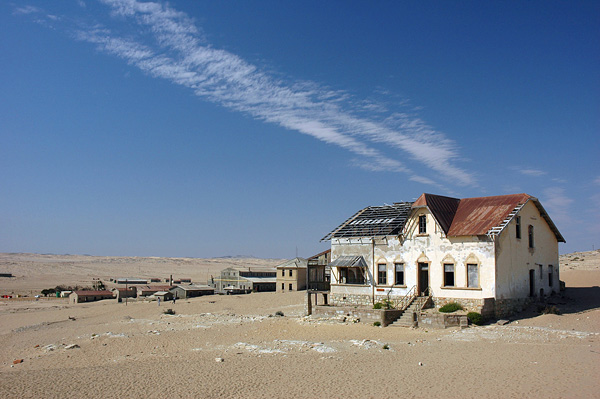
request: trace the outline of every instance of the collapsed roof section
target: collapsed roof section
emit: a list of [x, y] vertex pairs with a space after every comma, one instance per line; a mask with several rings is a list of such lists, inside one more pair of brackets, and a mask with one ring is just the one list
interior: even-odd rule
[[325, 241], [337, 238], [370, 237], [396, 235], [402, 231], [407, 220], [412, 206], [412, 202], [402, 202], [391, 205], [375, 206], [367, 207], [359, 211], [323, 238], [320, 241]]

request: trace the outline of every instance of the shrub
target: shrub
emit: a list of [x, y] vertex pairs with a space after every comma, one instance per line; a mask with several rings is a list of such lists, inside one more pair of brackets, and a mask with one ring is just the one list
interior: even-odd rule
[[174, 310], [169, 308], [170, 309], [167, 309], [162, 313], [170, 315], [174, 315], [177, 313]]
[[561, 313], [559, 309], [556, 306], [552, 305], [551, 306], [547, 306], [542, 309], [541, 312], [543, 314], [551, 314], [560, 315]]
[[277, 316], [283, 317], [284, 315], [285, 314], [281, 311], [278, 311], [274, 314]]
[[476, 312], [469, 312], [467, 315], [467, 317], [472, 324], [478, 325], [482, 325], [484, 321], [483, 317], [480, 313]]
[[390, 348], [388, 344], [384, 344], [382, 348], [385, 350], [389, 350]]
[[459, 310], [463, 310], [463, 308], [460, 304], [453, 302], [452, 302], [442, 306], [439, 310], [440, 312], [447, 313], [451, 313]]
[[378, 302], [373, 305], [373, 309], [381, 309], [383, 308], [383, 304], [379, 302]]
[[381, 326], [381, 323], [378, 321], [376, 321], [372, 324], [377, 327]]

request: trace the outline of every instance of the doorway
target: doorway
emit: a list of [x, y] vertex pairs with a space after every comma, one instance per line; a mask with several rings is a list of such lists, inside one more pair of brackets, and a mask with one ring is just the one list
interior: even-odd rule
[[428, 268], [429, 264], [420, 262], [418, 264], [418, 285], [417, 289], [419, 296], [427, 294], [427, 290], [429, 286], [429, 275]]
[[529, 297], [534, 297], [535, 295], [535, 271], [534, 269], [530, 269], [529, 272]]

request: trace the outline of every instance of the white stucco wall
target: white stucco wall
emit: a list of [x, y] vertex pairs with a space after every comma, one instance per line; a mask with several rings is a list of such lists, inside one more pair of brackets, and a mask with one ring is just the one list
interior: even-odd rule
[[[558, 243], [555, 235], [541, 216], [533, 201], [529, 201], [520, 211], [517, 216], [521, 216], [521, 239], [516, 239], [516, 218], [514, 218], [498, 237], [497, 250], [498, 254], [496, 290], [498, 299], [513, 298], [524, 298], [529, 296], [529, 270], [534, 269], [534, 286], [535, 294], [539, 296], [540, 288], [544, 289], [544, 294], [548, 295], [553, 291], [559, 292], [559, 262]], [[528, 225], [534, 226], [534, 248], [529, 250]], [[549, 264], [554, 267], [553, 286], [549, 286], [548, 269]], [[542, 275], [538, 272], [542, 264]]]
[[[425, 207], [415, 212], [407, 224], [406, 235], [402, 242], [398, 236], [392, 236], [376, 239], [374, 249], [370, 238], [356, 239], [332, 239], [332, 261], [341, 256], [363, 256], [368, 266], [368, 284], [373, 281], [373, 270], [375, 270], [375, 280], [377, 275], [377, 265], [384, 262], [387, 266], [387, 285], [367, 286], [338, 285], [335, 280], [339, 278], [335, 268], [331, 271], [335, 276], [332, 280], [331, 293], [338, 294], [387, 295], [391, 289], [391, 296], [402, 296], [418, 282], [418, 262], [429, 262], [429, 284], [433, 291], [433, 295], [439, 297], [464, 298], [489, 298], [495, 296], [495, 275], [494, 266], [495, 262], [494, 243], [490, 241], [481, 241], [476, 237], [445, 238], [444, 234], [433, 217]], [[473, 261], [479, 264], [480, 288], [474, 289], [467, 287], [467, 279], [466, 264]], [[451, 259], [455, 265], [455, 288], [443, 288], [443, 264]], [[395, 263], [404, 263], [405, 286], [401, 287], [392, 287], [395, 275], [394, 267]], [[418, 217], [424, 213], [427, 217], [427, 234], [418, 234]]]

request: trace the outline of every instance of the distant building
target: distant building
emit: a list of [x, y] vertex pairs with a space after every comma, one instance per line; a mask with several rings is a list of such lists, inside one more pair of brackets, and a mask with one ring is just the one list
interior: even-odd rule
[[178, 298], [188, 298], [201, 296], [206, 295], [213, 295], [216, 290], [212, 287], [204, 285], [180, 285], [175, 287], [174, 287], [169, 290], [172, 294]]
[[296, 257], [296, 258], [287, 261], [277, 266], [276, 289], [277, 292], [282, 292], [297, 291], [306, 289], [306, 282], [307, 260], [303, 258]]
[[168, 301], [173, 299], [173, 293], [169, 291], [158, 291], [153, 294], [153, 296], [159, 300], [163, 301]]
[[220, 276], [211, 279], [210, 285], [215, 288], [216, 292], [225, 293], [225, 288], [230, 287], [248, 292], [255, 292], [276, 291], [276, 276], [277, 270], [273, 267], [231, 267], [222, 270]]
[[148, 280], [147, 279], [139, 278], [128, 277], [126, 278], [118, 278], [114, 281], [118, 284], [128, 284], [132, 285], [141, 284], [148, 284]]
[[167, 285], [157, 285], [149, 286], [145, 285], [143, 286], [139, 286], [135, 287], [137, 290], [137, 296], [140, 297], [146, 297], [154, 294], [159, 291], [167, 291], [174, 287], [173, 286]]
[[137, 293], [136, 294], [136, 289], [135, 287], [132, 287], [128, 288], [115, 288], [112, 290], [113, 294], [113, 296], [118, 300], [116, 301], [121, 302], [123, 298], [135, 298]]
[[106, 290], [93, 291], [73, 291], [69, 296], [69, 303], [76, 303], [96, 301], [106, 299], [113, 299], [113, 292]]

